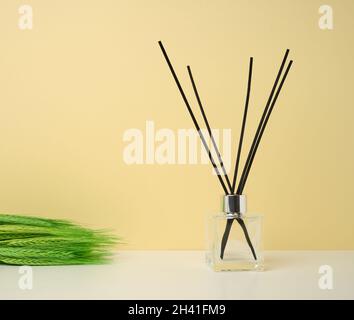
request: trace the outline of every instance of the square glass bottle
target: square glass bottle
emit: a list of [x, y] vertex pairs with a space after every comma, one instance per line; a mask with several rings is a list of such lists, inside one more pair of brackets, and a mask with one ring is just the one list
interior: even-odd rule
[[213, 215], [208, 219], [207, 242], [207, 249], [206, 258], [207, 262], [214, 271], [231, 271], [254, 270], [260, 271], [264, 269], [263, 250], [262, 237], [263, 239], [262, 220], [262, 216], [258, 215], [251, 215], [245, 214], [246, 210], [246, 199], [244, 195], [226, 195], [224, 199], [223, 213]]

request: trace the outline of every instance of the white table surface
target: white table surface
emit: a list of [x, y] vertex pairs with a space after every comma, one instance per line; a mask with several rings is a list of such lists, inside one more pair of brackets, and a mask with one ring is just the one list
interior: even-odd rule
[[[204, 261], [204, 253], [200, 251], [123, 251], [118, 254], [114, 263], [110, 265], [90, 266], [33, 267], [33, 288], [29, 290], [20, 289], [19, 280], [22, 275], [16, 266], [0, 266], [0, 299], [182, 299], [354, 299], [354, 251], [270, 251], [265, 253], [266, 265], [266, 270], [262, 272], [214, 272], [207, 267]], [[320, 289], [318, 283], [321, 276], [319, 269], [321, 265], [330, 265], [333, 270], [333, 290]]]

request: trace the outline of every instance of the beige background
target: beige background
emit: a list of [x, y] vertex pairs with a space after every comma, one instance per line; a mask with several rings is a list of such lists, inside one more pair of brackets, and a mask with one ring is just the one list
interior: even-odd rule
[[329, 1], [334, 11], [334, 31], [322, 31], [318, 26], [320, 1], [200, 1], [107, 1], [66, 1], [26, 0], [34, 9], [33, 30], [21, 31], [18, 27], [18, 8], [23, 1], [2, 0], [0, 6], [0, 37], [1, 41], [0, 66], [0, 211], [72, 219], [90, 226], [112, 228], [129, 243], [121, 248], [138, 249], [198, 249], [204, 247], [204, 214], [219, 210], [221, 190], [216, 178], [210, 175], [210, 165], [126, 165], [123, 160], [123, 132], [130, 128], [145, 129], [145, 120], [153, 120], [157, 128], [190, 128], [192, 124], [157, 45], [157, 40], [163, 40], [185, 87], [191, 93], [185, 66], [191, 64], [212, 125], [217, 128], [233, 128], [233, 141], [238, 139], [244, 100], [249, 56], [254, 56], [254, 78], [245, 146], [248, 147], [285, 49], [290, 48], [294, 64], [264, 136], [245, 190], [249, 200], [249, 210], [265, 214], [265, 244], [267, 249], [354, 249], [354, 206], [353, 202], [354, 156], [353, 56], [354, 4], [353, 0]]

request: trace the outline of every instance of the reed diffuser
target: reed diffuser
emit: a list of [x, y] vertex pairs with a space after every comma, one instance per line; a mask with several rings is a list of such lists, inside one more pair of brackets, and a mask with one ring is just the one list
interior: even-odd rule
[[[243, 191], [264, 131], [292, 64], [292, 59], [288, 64], [283, 74], [289, 52], [287, 48], [283, 59], [260, 120], [245, 162], [241, 175], [237, 185], [237, 180], [248, 111], [251, 89], [253, 66], [253, 58], [251, 57], [249, 63], [249, 68], [247, 90], [240, 134], [232, 183], [229, 178], [225, 168], [223, 160], [216, 143], [199, 94], [190, 65], [187, 69], [194, 93], [217, 158], [218, 165], [215, 161], [207, 142], [190, 105], [163, 45], [159, 40], [159, 45], [192, 120], [222, 188], [224, 192], [223, 201], [223, 213], [216, 214], [210, 218], [208, 230], [207, 262], [215, 271], [252, 270], [263, 270], [264, 266], [262, 250], [262, 217], [258, 215], [252, 215], [246, 214], [246, 198]], [[238, 228], [232, 228], [235, 219], [238, 224]]]

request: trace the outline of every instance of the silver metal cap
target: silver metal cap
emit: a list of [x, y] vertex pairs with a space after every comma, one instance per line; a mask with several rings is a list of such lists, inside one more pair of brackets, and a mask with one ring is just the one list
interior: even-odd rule
[[236, 195], [225, 195], [223, 198], [223, 211], [228, 214], [233, 214], [242, 215], [247, 212], [246, 211], [246, 196], [244, 195], [240, 195], [234, 194]]

